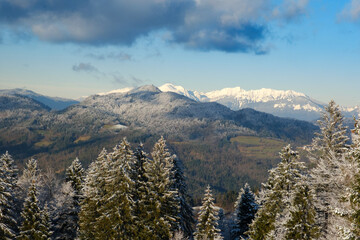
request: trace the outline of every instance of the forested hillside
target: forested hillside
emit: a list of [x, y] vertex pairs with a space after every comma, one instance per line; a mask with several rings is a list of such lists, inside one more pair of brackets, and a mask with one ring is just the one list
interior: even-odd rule
[[[103, 148], [84, 171], [80, 160], [76, 158], [67, 166], [65, 179], [59, 179], [51, 169], [40, 169], [35, 158], [27, 161], [25, 169], [19, 172], [12, 156], [7, 152], [0, 157], [0, 235], [6, 238], [32, 239], [219, 239], [356, 239], [360, 237], [359, 223], [360, 207], [360, 119], [355, 120], [352, 138], [350, 146], [344, 119], [338, 106], [331, 100], [319, 121], [320, 131], [314, 135], [313, 141], [301, 154], [293, 149], [290, 144], [283, 146], [279, 154], [280, 162], [273, 167], [258, 192], [255, 195], [248, 184], [237, 185], [239, 193], [231, 213], [224, 212], [223, 203], [217, 201], [212, 192], [212, 183], [199, 189], [204, 192], [200, 207], [195, 207], [191, 200], [180, 158], [171, 153], [164, 138], [160, 137], [153, 145], [150, 153], [146, 152], [142, 143], [132, 147], [125, 137], [114, 147], [107, 149]], [[265, 144], [276, 144], [271, 140], [248, 136], [231, 138], [231, 142], [248, 143], [248, 147], [255, 146], [261, 142]], [[310, 169], [301, 159], [305, 159], [311, 163]], [[209, 181], [213, 176], [209, 173]], [[283, 142], [277, 141], [278, 146]]]

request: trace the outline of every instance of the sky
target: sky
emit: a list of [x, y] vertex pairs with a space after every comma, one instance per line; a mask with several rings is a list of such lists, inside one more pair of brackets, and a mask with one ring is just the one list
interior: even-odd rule
[[183, 86], [187, 89], [205, 92], [230, 87], [238, 86], [246, 90], [265, 88], [284, 90], [293, 90], [304, 93], [315, 99], [325, 102], [334, 99], [338, 104], [346, 106], [360, 105], [360, 0], [130, 0], [0, 0], [0, 89], [25, 88], [42, 94], [76, 99], [80, 97], [126, 87], [134, 87], [149, 84], [160, 86], [167, 83]]

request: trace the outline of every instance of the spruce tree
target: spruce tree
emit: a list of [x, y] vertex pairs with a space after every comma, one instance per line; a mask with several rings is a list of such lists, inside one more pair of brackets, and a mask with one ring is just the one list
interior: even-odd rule
[[146, 214], [145, 221], [151, 234], [148, 239], [169, 239], [171, 235], [179, 229], [179, 204], [178, 193], [176, 189], [174, 189], [173, 177], [174, 175], [172, 171], [174, 167], [172, 157], [167, 149], [165, 140], [162, 136], [155, 145], [151, 154], [153, 159], [150, 161], [146, 162], [145, 169], [145, 175], [148, 179], [147, 186], [149, 193], [147, 197]]
[[9, 239], [14, 238], [17, 230], [17, 225], [15, 217], [15, 197], [14, 193], [16, 188], [17, 180], [17, 169], [11, 156], [7, 152], [0, 157], [0, 240], [5, 239]]
[[57, 205], [56, 215], [54, 218], [54, 238], [58, 240], [68, 240], [76, 238], [79, 227], [79, 222], [80, 202], [82, 198], [82, 189], [84, 181], [84, 170], [78, 158], [76, 158], [69, 167], [66, 171], [66, 182], [68, 183], [63, 184], [61, 191], [60, 196], [56, 196], [56, 207]]
[[28, 239], [37, 240], [46, 240], [50, 239], [49, 236], [48, 222], [46, 222], [46, 216], [44, 216], [39, 206], [39, 202], [37, 196], [38, 194], [36, 186], [35, 180], [33, 180], [28, 191], [28, 195], [25, 201], [23, 210], [21, 214], [22, 219], [23, 219], [22, 223], [20, 227], [20, 233], [17, 239], [22, 240], [30, 240]]
[[294, 196], [291, 196], [292, 201], [290, 218], [286, 225], [287, 231], [284, 239], [301, 240], [311, 240], [319, 238], [319, 230], [316, 224], [316, 220], [315, 218], [316, 214], [315, 209], [313, 203], [314, 199], [314, 195], [313, 190], [311, 190], [307, 182], [308, 181], [299, 181], [295, 187]]
[[41, 222], [42, 222], [41, 226], [41, 230], [43, 234], [43, 239], [45, 239], [50, 240], [52, 236], [53, 232], [51, 230], [51, 223], [50, 219], [49, 212], [48, 204], [45, 204], [43, 209], [41, 212]]
[[136, 235], [136, 226], [135, 228], [133, 213], [134, 203], [132, 194], [134, 183], [130, 176], [136, 175], [133, 167], [135, 159], [134, 160], [134, 155], [127, 140], [124, 138], [120, 144], [116, 146], [111, 154], [112, 161], [107, 175], [105, 179], [105, 186], [106, 192], [103, 198], [104, 198], [102, 206], [100, 206], [99, 210], [101, 214], [97, 221], [100, 228], [96, 229], [99, 236], [105, 236], [111, 239], [133, 239]]
[[290, 144], [282, 149], [280, 155], [281, 161], [276, 168], [270, 170], [267, 183], [263, 184], [262, 190], [260, 193], [261, 196], [260, 207], [253, 222], [250, 226], [250, 231], [246, 234], [250, 235], [250, 239], [258, 240], [271, 239], [282, 239], [286, 231], [285, 225], [290, 213], [289, 208], [290, 204], [290, 194], [294, 189], [295, 183], [302, 177], [301, 172], [306, 168], [303, 162], [298, 161], [299, 157], [297, 152], [291, 149]]
[[75, 193], [75, 197], [74, 202], [75, 200], [77, 205], [78, 203], [78, 202], [81, 197], [84, 180], [84, 170], [82, 167], [81, 163], [78, 158], [76, 158], [69, 167], [66, 171], [66, 182], [69, 182], [71, 185]]
[[353, 161], [355, 165], [354, 169], [355, 173], [352, 182], [350, 198], [351, 205], [352, 209], [352, 213], [351, 220], [353, 226], [352, 231], [353, 238], [357, 239], [360, 238], [360, 119], [355, 119], [355, 127], [352, 132], [353, 132], [352, 138], [353, 139], [349, 156]]
[[135, 174], [133, 191], [134, 209], [133, 214], [134, 218], [134, 222], [136, 229], [136, 234], [138, 239], [149, 239], [148, 237], [152, 235], [147, 224], [147, 220], [148, 212], [147, 212], [149, 204], [148, 195], [149, 197], [148, 179], [146, 176], [146, 172], [145, 168], [148, 163], [149, 159], [147, 153], [145, 152], [142, 144], [140, 144], [134, 153], [135, 157], [134, 168]]
[[179, 159], [174, 155], [172, 156], [173, 160], [173, 173], [174, 179], [173, 184], [173, 188], [177, 190], [179, 199], [179, 223], [180, 229], [184, 234], [184, 236], [190, 239], [192, 238], [193, 232], [193, 226], [195, 222], [193, 211], [191, 206], [189, 205], [188, 200], [190, 198], [187, 192], [187, 185], [186, 183], [184, 174], [180, 166]]
[[220, 235], [221, 230], [218, 227], [218, 222], [219, 218], [218, 215], [218, 211], [215, 206], [214, 203], [214, 199], [212, 196], [211, 190], [209, 185], [208, 185], [203, 199], [201, 208], [199, 213], [198, 222], [196, 226], [196, 230], [194, 234], [196, 240], [209, 240], [222, 239], [221, 234]]
[[99, 236], [98, 229], [102, 227], [99, 226], [98, 219], [101, 215], [99, 209], [104, 203], [104, 197], [106, 194], [106, 182], [105, 180], [109, 170], [111, 163], [111, 161], [106, 150], [103, 149], [95, 161], [91, 163], [85, 177], [84, 185], [83, 198], [80, 204], [81, 208], [79, 215], [79, 225], [80, 229], [79, 234], [80, 239], [106, 239], [106, 236]]
[[334, 239], [341, 238], [349, 232], [349, 222], [344, 216], [349, 214], [350, 204], [343, 200], [347, 194], [347, 188], [349, 188], [349, 183], [345, 176], [347, 176], [352, 164], [350, 160], [346, 155], [348, 150], [346, 143], [349, 139], [346, 135], [346, 128], [343, 124], [344, 119], [338, 107], [334, 101], [330, 101], [329, 105], [325, 107], [322, 117], [318, 122], [320, 129], [320, 133], [314, 138], [310, 155], [310, 160], [316, 165], [311, 170], [311, 186], [315, 191], [315, 198], [316, 220], [319, 226], [321, 239]]
[[258, 209], [258, 205], [256, 202], [254, 193], [251, 191], [250, 186], [246, 183], [244, 187], [240, 192], [237, 200], [234, 207], [235, 211], [234, 213], [235, 221], [234, 225], [232, 228], [231, 235], [232, 239], [236, 240], [243, 239], [248, 239], [248, 235], [245, 233], [249, 230], [249, 226], [255, 218], [255, 215]]
[[348, 137], [346, 136], [347, 128], [344, 124], [344, 118], [338, 106], [332, 99], [327, 106], [325, 106], [320, 119], [317, 122], [320, 128], [320, 132], [314, 134], [317, 136], [313, 139], [311, 148], [312, 154], [315, 158], [322, 157], [330, 157], [329, 154], [331, 152], [335, 153], [336, 158], [347, 151], [346, 141], [348, 141]]

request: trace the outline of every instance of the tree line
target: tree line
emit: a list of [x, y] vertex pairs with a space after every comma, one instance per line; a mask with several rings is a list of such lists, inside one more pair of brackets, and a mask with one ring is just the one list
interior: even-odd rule
[[252, 239], [256, 240], [273, 239], [360, 239], [360, 120], [355, 118], [355, 127], [352, 131], [352, 142], [348, 139], [341, 112], [335, 102], [331, 101], [325, 109], [319, 122], [320, 132], [316, 134], [311, 145], [306, 147], [310, 165], [300, 161], [299, 153], [292, 149], [290, 145], [284, 147], [280, 153], [280, 163], [269, 171], [268, 180], [264, 183], [258, 193], [254, 194], [247, 183], [241, 190], [234, 205], [234, 210], [226, 233], [220, 220], [223, 216], [220, 208], [216, 206], [210, 186], [206, 188], [202, 203], [196, 218], [193, 209], [190, 205], [185, 178], [178, 158], [168, 151], [165, 140], [162, 136], [155, 144], [151, 153], [147, 155], [141, 143], [134, 151], [125, 138], [109, 152], [104, 148], [85, 172], [77, 157], [67, 169], [65, 182], [59, 182], [51, 172], [41, 173], [34, 158], [29, 160], [21, 176], [11, 156], [7, 152], [0, 157], [0, 239], [178, 239]]

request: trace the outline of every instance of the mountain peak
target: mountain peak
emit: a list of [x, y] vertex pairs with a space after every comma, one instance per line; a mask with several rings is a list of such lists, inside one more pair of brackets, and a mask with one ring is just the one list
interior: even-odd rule
[[160, 93], [161, 91], [160, 89], [153, 85], [143, 85], [145, 86], [141, 86], [130, 91], [131, 93], [146, 92]]

